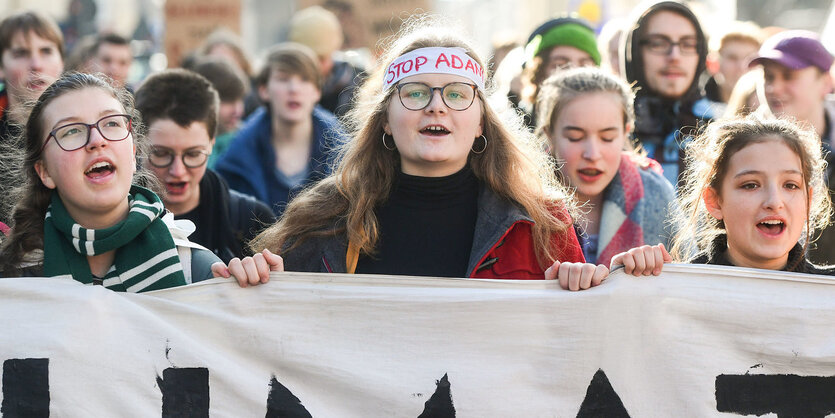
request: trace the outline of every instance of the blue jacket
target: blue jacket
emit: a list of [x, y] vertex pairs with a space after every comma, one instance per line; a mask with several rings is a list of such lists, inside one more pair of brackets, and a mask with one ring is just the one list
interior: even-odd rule
[[231, 189], [254, 196], [271, 207], [276, 216], [280, 216], [289, 200], [304, 188], [330, 174], [335, 147], [343, 140], [344, 135], [337, 119], [329, 112], [317, 105], [312, 112], [313, 126], [313, 138], [311, 156], [308, 167], [309, 173], [305, 181], [298, 187], [291, 189], [279, 179], [275, 161], [275, 151], [271, 142], [272, 127], [270, 113], [266, 107], [259, 108], [248, 118], [217, 164], [216, 170], [227, 182]]

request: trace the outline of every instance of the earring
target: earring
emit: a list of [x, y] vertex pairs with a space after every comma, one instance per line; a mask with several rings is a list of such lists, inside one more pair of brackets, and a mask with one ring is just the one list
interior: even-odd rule
[[475, 148], [471, 149], [472, 152], [476, 154], [480, 154], [484, 152], [486, 150], [488, 143], [488, 142], [487, 138], [483, 135], [481, 135], [480, 138], [483, 139], [484, 143], [483, 147], [481, 147], [481, 149], [477, 151]]
[[396, 150], [396, 146], [394, 145], [391, 146], [391, 147], [387, 145], [386, 140], [386, 135], [388, 135], [384, 132], [383, 131], [382, 139], [382, 143], [385, 149], [392, 151]]

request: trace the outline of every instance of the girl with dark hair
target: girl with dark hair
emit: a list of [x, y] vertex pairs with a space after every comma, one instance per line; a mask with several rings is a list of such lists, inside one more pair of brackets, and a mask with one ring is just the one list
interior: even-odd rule
[[242, 286], [268, 280], [270, 267], [281, 269], [281, 258], [267, 252], [243, 260], [233, 260], [228, 268], [210, 252], [188, 243], [185, 232], [176, 227], [155, 193], [139, 184], [151, 184], [147, 173], [137, 167], [137, 157], [144, 156], [146, 147], [131, 95], [122, 88], [114, 88], [97, 76], [70, 72], [46, 88], [32, 109], [24, 131], [25, 154], [22, 166], [24, 180], [14, 212], [12, 229], [0, 247], [0, 267], [6, 276], [31, 276], [68, 277], [86, 284], [99, 284], [116, 291], [141, 292], [179, 286], [213, 277], [235, 275]]
[[[678, 200], [681, 209], [676, 218], [677, 231], [671, 248], [672, 256], [679, 261], [701, 264], [716, 264], [804, 273], [835, 275], [835, 267], [814, 265], [806, 259], [807, 246], [817, 232], [827, 225], [832, 205], [824, 181], [825, 163], [821, 154], [820, 142], [814, 132], [807, 131], [788, 121], [760, 119], [754, 115], [747, 118], [713, 124], [687, 148], [688, 169], [685, 173], [686, 182]], [[662, 246], [644, 246], [615, 256], [612, 264], [623, 264], [627, 273], [638, 275], [659, 274], [663, 263], [672, 259]]]

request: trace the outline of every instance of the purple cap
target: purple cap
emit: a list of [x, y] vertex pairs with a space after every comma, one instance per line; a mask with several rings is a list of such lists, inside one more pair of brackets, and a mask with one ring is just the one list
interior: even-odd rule
[[814, 66], [825, 72], [829, 70], [833, 63], [833, 57], [821, 43], [818, 36], [814, 32], [799, 30], [789, 30], [774, 35], [765, 41], [759, 51], [758, 56], [749, 63], [749, 67], [762, 64], [766, 61], [773, 61], [793, 70], [797, 70]]

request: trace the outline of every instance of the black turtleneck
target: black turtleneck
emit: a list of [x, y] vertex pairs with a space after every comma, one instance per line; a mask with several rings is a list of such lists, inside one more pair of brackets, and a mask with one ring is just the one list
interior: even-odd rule
[[356, 273], [389, 274], [452, 277], [466, 277], [475, 228], [479, 182], [467, 165], [462, 171], [445, 177], [419, 177], [400, 173], [395, 181], [388, 201], [376, 209], [380, 230], [380, 238], [376, 247], [377, 253], [372, 256], [361, 254], [356, 269]]

